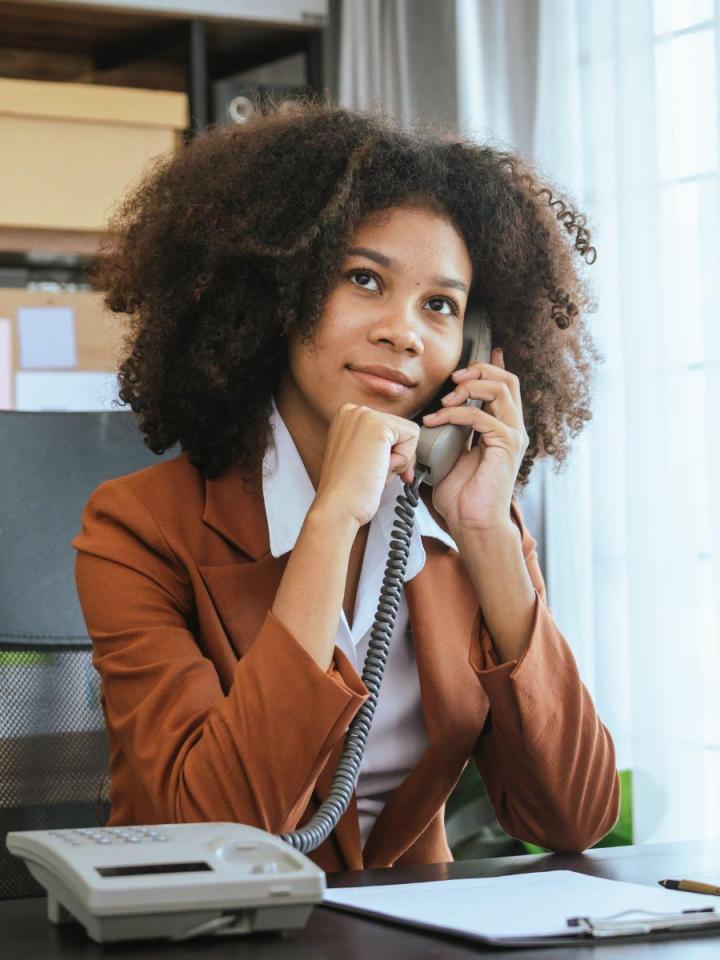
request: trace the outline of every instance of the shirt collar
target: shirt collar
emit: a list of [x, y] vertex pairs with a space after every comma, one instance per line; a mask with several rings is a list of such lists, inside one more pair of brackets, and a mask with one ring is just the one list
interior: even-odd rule
[[[273, 556], [277, 557], [293, 549], [307, 514], [315, 497], [315, 490], [289, 430], [281, 416], [273, 398], [271, 420], [274, 442], [270, 444], [264, 457], [262, 475], [263, 495], [267, 518], [270, 549]], [[396, 519], [395, 508], [398, 495], [403, 491], [404, 483], [399, 475], [395, 474], [384, 489], [376, 516], [388, 543]], [[433, 536], [457, 551], [457, 544], [435, 521], [424, 502], [420, 499], [415, 510], [415, 528], [421, 536]]]

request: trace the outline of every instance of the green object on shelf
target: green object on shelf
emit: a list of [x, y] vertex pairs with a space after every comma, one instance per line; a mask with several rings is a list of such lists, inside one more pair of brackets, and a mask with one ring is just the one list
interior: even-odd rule
[[27, 651], [6, 651], [0, 653], [0, 668], [7, 667], [22, 666], [40, 664], [46, 664], [54, 654], [50, 653]]

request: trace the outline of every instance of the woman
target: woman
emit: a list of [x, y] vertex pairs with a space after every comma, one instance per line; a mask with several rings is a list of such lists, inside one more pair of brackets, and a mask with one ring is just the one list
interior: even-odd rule
[[[377, 709], [352, 802], [331, 836], [309, 855], [326, 871], [452, 860], [443, 825], [444, 805], [470, 756], [477, 764], [500, 822], [512, 835], [560, 851], [582, 851], [610, 831], [618, 814], [619, 788], [613, 743], [580, 679], [571, 651], [550, 615], [535, 546], [514, 498], [538, 455], [567, 456], [567, 433], [589, 418], [586, 389], [596, 354], [579, 312], [587, 302], [565, 235], [575, 233], [575, 250], [594, 255], [581, 220], [554, 197], [516, 156], [467, 142], [451, 142], [424, 128], [404, 132], [385, 119], [309, 101], [287, 110], [272, 109], [241, 127], [210, 129], [175, 157], [160, 161], [117, 213], [95, 278], [110, 308], [130, 315], [131, 329], [119, 371], [120, 397], [135, 410], [149, 447], [158, 454], [179, 441], [179, 457], [100, 485], [89, 498], [75, 546], [78, 594], [93, 644], [111, 747], [111, 825], [233, 819], [279, 834], [304, 825], [327, 795], [348, 725], [369, 694], [360, 677], [384, 569], [396, 497], [413, 477], [420, 424], [458, 423], [475, 429], [474, 439], [441, 484], [421, 487], [405, 581]], [[487, 309], [496, 345], [490, 360], [457, 372], [464, 317], [472, 300]], [[420, 414], [448, 382], [458, 387], [428, 420]]]

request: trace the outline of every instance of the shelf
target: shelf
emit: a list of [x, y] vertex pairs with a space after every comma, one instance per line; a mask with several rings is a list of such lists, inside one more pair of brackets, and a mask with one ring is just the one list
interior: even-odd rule
[[[92, 4], [88, 3], [16, 2], [0, 3], [0, 77], [89, 83], [181, 91], [188, 90], [192, 23], [202, 23], [208, 83], [294, 53], [305, 52], [327, 22], [327, 0], [308, 0], [304, 2], [238, 2], [178, 3], [171, 12], [156, 3]], [[236, 9], [236, 16], [218, 16], [218, 11]]]
[[99, 231], [85, 231], [65, 229], [50, 229], [7, 227], [0, 225], [0, 260], [3, 252], [25, 254], [34, 253], [38, 251], [62, 255], [73, 255], [96, 256], [103, 233]]

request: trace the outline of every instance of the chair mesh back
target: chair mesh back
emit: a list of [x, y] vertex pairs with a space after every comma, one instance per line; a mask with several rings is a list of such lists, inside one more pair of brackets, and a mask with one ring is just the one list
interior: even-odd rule
[[[30, 830], [99, 825], [106, 823], [110, 809], [107, 787], [108, 747], [103, 715], [99, 698], [99, 678], [92, 664], [89, 648], [48, 652], [0, 651], [0, 835], [13, 830]], [[0, 899], [41, 896], [46, 892], [32, 877], [21, 859], [10, 854], [4, 842], [0, 848]]]

